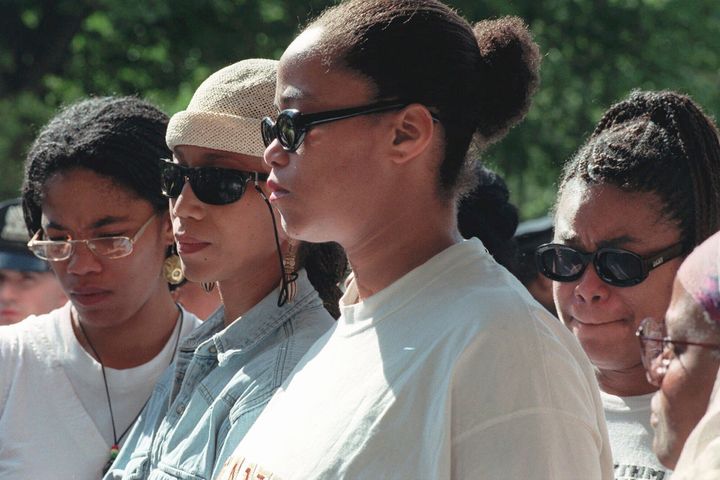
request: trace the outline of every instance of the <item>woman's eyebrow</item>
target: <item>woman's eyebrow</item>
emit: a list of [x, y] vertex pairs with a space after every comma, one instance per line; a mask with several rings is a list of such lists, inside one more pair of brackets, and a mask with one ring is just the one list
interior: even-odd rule
[[630, 235], [625, 234], [605, 240], [598, 242], [598, 248], [607, 247], [618, 247], [627, 245], [629, 243], [635, 243], [640, 240]]
[[[116, 216], [110, 215], [101, 218], [91, 224], [89, 228], [100, 228], [109, 225], [129, 220], [127, 216]], [[44, 228], [51, 228], [57, 230], [67, 230], [67, 227], [57, 222], [53, 221], [48, 221]]]

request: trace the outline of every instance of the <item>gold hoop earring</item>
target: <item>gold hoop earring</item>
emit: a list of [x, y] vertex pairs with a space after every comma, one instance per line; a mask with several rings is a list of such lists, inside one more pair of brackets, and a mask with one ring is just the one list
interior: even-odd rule
[[172, 285], [178, 285], [184, 280], [184, 276], [180, 257], [176, 254], [172, 254], [165, 259], [163, 263], [163, 276], [167, 282]]

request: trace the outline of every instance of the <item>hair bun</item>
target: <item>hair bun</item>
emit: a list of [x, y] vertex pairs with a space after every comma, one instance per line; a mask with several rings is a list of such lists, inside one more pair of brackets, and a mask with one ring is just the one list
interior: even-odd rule
[[503, 137], [511, 127], [524, 118], [530, 106], [530, 100], [539, 85], [539, 68], [541, 59], [538, 45], [533, 40], [528, 28], [519, 17], [504, 17], [499, 19], [479, 21], [473, 28], [478, 44], [481, 56], [478, 73], [486, 88], [479, 92], [481, 104], [481, 116], [478, 126], [478, 132], [484, 143], [491, 143]]

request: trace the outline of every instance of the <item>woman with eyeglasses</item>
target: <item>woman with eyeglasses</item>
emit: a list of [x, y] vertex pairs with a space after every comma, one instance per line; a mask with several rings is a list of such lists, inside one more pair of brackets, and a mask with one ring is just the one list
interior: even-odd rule
[[328, 9], [294, 40], [280, 59], [275, 103], [279, 113], [264, 120], [265, 160], [272, 169], [267, 183], [272, 204], [280, 211], [285, 231], [292, 237], [308, 241], [338, 241], [345, 249], [353, 268], [337, 325], [311, 348], [285, 386], [278, 391], [226, 465], [220, 478], [348, 478], [419, 479], [484, 478], [609, 479], [612, 471], [599, 393], [590, 364], [571, 334], [536, 302], [516, 279], [491, 257], [478, 239], [463, 240], [457, 228], [457, 200], [473, 186], [475, 155], [465, 156], [475, 133], [479, 149], [500, 138], [524, 116], [538, 81], [539, 50], [518, 18], [480, 22], [473, 28], [453, 10], [436, 0], [353, 0]]
[[[650, 383], [658, 388], [652, 399], [652, 425], [654, 430], [653, 449], [663, 465], [676, 470], [672, 478], [698, 479], [704, 468], [700, 459], [704, 446], [712, 441], [720, 442], [720, 430], [716, 420], [701, 419], [707, 410], [720, 365], [720, 233], [716, 233], [695, 249], [680, 266], [674, 283], [670, 304], [664, 318], [648, 317], [642, 321], [637, 333], [642, 348], [642, 358]], [[692, 433], [697, 425], [697, 433]]]
[[180, 345], [180, 351], [171, 375], [166, 375], [158, 384], [139, 422], [135, 427], [106, 478], [215, 478], [228, 456], [309, 347], [334, 324], [340, 291], [337, 285], [346, 269], [345, 255], [337, 244], [312, 245], [292, 240], [285, 235], [267, 198], [270, 192], [266, 184], [269, 168], [262, 160], [263, 145], [259, 130], [260, 119], [273, 111], [277, 61], [250, 58], [224, 68], [205, 79], [195, 93], [187, 109], [171, 117], [166, 139], [173, 157], [161, 163], [161, 185], [169, 201], [174, 234], [187, 278], [204, 284], [208, 289], [219, 288], [223, 305]]
[[171, 297], [169, 282], [177, 284], [183, 279], [177, 255], [170, 255], [173, 240], [171, 223], [159, 182], [159, 159], [169, 154], [164, 139], [168, 117], [149, 103], [133, 97], [85, 99], [60, 111], [41, 131], [28, 153], [22, 194], [25, 220], [32, 237], [28, 247], [39, 257], [49, 262], [69, 300], [64, 307], [0, 330], [0, 476], [4, 479], [52, 478], [98, 478], [113, 459], [152, 391], [152, 386], [174, 359], [180, 339], [200, 323], [195, 316], [177, 306]]
[[647, 478], [664, 475], [665, 470], [651, 450], [650, 401], [657, 386], [647, 381], [635, 332], [645, 317], [662, 318], [670, 300], [674, 276], [684, 256], [720, 227], [720, 146], [715, 125], [689, 97], [672, 92], [647, 92], [637, 91], [608, 110], [586, 143], [564, 168], [556, 206], [554, 243], [538, 247], [537, 256], [539, 271], [554, 281], [554, 297], [559, 317], [578, 339], [597, 370], [614, 455], [615, 473], [618, 478]]

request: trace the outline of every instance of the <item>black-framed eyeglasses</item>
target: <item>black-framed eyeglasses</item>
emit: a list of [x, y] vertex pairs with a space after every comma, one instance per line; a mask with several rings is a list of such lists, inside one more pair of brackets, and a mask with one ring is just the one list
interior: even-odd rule
[[178, 164], [169, 159], [162, 159], [160, 163], [161, 177], [161, 190], [164, 196], [171, 198], [177, 198], [181, 193], [186, 181], [188, 180], [195, 196], [202, 202], [213, 205], [224, 205], [232, 203], [240, 199], [245, 192], [247, 184], [250, 180], [265, 181], [270, 176], [266, 173], [244, 171], [232, 169], [213, 167], [187, 167]]
[[133, 252], [134, 245], [157, 215], [158, 214], [154, 213], [138, 230], [132, 238], [124, 236], [118, 236], [100, 237], [82, 240], [40, 240], [43, 230], [39, 229], [27, 244], [28, 247], [33, 253], [37, 257], [44, 260], [57, 262], [67, 260], [74, 254], [76, 245], [81, 244], [85, 244], [90, 251], [97, 256], [112, 259], [116, 259], [128, 256]]
[[563, 244], [548, 243], [539, 246], [536, 250], [535, 255], [536, 263], [539, 273], [554, 281], [565, 282], [571, 282], [579, 279], [591, 261], [599, 277], [605, 282], [611, 285], [621, 287], [627, 287], [639, 284], [646, 279], [650, 271], [669, 261], [683, 254], [683, 248], [681, 243], [677, 243], [654, 254], [644, 257], [624, 249], [606, 247], [600, 248], [594, 252], [588, 253]]
[[700, 342], [681, 341], [671, 339], [666, 333], [665, 324], [652, 317], [648, 317], [642, 321], [636, 332], [636, 336], [638, 337], [642, 354], [642, 362], [647, 374], [648, 381], [654, 386], [659, 387], [668, 369], [672, 356], [677, 356], [678, 346], [695, 346], [720, 351], [720, 345]]
[[274, 139], [278, 139], [281, 145], [286, 151], [293, 152], [301, 145], [307, 132], [312, 126], [341, 120], [357, 116], [377, 113], [404, 108], [411, 103], [394, 101], [385, 101], [362, 106], [307, 114], [302, 113], [295, 109], [287, 109], [280, 112], [274, 122], [270, 117], [265, 117], [261, 122], [261, 134], [266, 147], [270, 145]]

